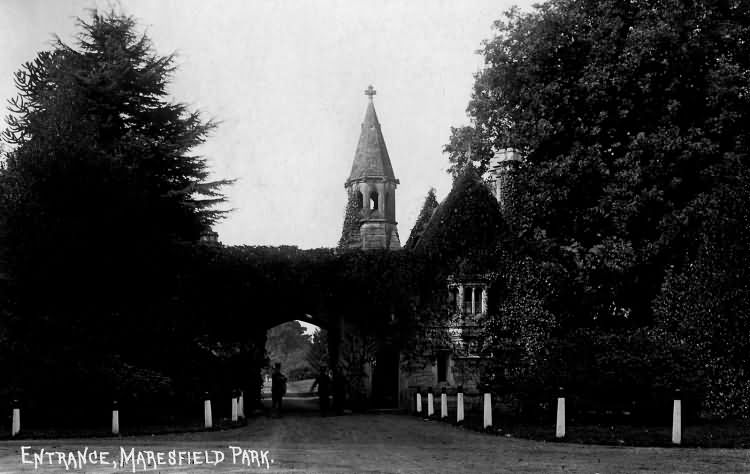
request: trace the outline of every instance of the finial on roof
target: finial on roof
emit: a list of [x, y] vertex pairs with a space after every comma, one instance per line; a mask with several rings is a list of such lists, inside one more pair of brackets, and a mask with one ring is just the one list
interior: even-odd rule
[[369, 85], [367, 89], [363, 92], [369, 97], [369, 99], [372, 103], [373, 99], [373, 96], [376, 95], [376, 91], [373, 87], [372, 85]]

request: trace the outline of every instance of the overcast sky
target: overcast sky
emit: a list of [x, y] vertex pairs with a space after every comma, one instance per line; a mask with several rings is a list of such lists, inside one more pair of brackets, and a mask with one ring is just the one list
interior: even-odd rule
[[0, 98], [4, 102], [15, 95], [12, 75], [24, 61], [32, 60], [37, 51], [49, 48], [52, 32], [69, 41], [75, 31], [75, 17], [85, 16], [87, 7], [114, 8], [136, 17], [160, 54], [178, 53], [177, 68], [170, 94], [222, 123], [199, 152], [206, 156], [215, 178], [238, 178], [236, 185], [226, 189], [232, 214], [216, 228], [224, 244], [272, 245], [289, 244], [306, 248], [335, 246], [341, 234], [346, 196], [343, 184], [348, 176], [366, 106], [365, 88], [371, 83], [376, 89], [375, 105], [399, 186], [396, 198], [401, 243], [406, 241], [429, 187], [436, 187], [440, 199], [450, 190], [446, 156], [441, 153], [452, 127], [467, 124], [466, 110], [475, 73], [483, 62], [475, 52], [483, 40], [492, 37], [492, 22], [514, 3], [525, 9], [533, 2], [526, 0], [291, 1], [123, 0], [119, 2], [87, 0], [0, 0]]

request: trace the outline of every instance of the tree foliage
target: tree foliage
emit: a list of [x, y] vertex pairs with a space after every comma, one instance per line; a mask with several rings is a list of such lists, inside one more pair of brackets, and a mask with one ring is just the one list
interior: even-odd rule
[[173, 344], [175, 354], [180, 352], [173, 316], [160, 313], [179, 289], [180, 283], [175, 277], [180, 260], [190, 253], [186, 248], [225, 213], [214, 206], [224, 201], [219, 187], [228, 181], [208, 182], [207, 161], [194, 152], [216, 125], [185, 105], [171, 101], [167, 89], [174, 70], [174, 57], [157, 55], [148, 37], [139, 34], [132, 17], [93, 11], [88, 20], [79, 20], [77, 41], [72, 46], [56, 38], [51, 47], [23, 65], [15, 75], [18, 97], [13, 99], [3, 136], [8, 144], [0, 173], [0, 237], [13, 299], [12, 314], [4, 320], [16, 345], [13, 357], [7, 360], [13, 386], [40, 395], [58, 386], [77, 386], [100, 401], [110, 399], [119, 382], [131, 378], [143, 389], [149, 380], [172, 381], [164, 372], [173, 358], [163, 349]]
[[287, 374], [290, 380], [298, 380], [311, 377], [315, 374], [309, 362], [307, 357], [312, 347], [311, 337], [305, 334], [305, 329], [299, 322], [295, 320], [274, 327], [268, 330], [265, 346], [271, 368], [276, 363], [281, 363], [282, 371]]
[[467, 164], [471, 164], [480, 175], [484, 175], [489, 170], [489, 162], [492, 156], [492, 143], [475, 126], [465, 126], [463, 127], [451, 127], [451, 134], [449, 143], [444, 146], [443, 152], [447, 154], [450, 165], [447, 171], [451, 174], [454, 180], [462, 175]]
[[308, 362], [313, 371], [313, 374], [319, 374], [326, 370], [330, 369], [331, 363], [329, 357], [328, 331], [318, 329], [313, 333], [311, 345], [307, 357]]
[[540, 394], [558, 384], [576, 386], [577, 396], [594, 400], [606, 395], [619, 403], [653, 404], [642, 392], [668, 399], [671, 389], [682, 388], [689, 406], [717, 416], [747, 416], [746, 334], [747, 292], [745, 264], [747, 260], [747, 165], [750, 74], [748, 2], [551, 0], [526, 13], [514, 8], [495, 24], [496, 35], [481, 47], [486, 67], [477, 75], [468, 111], [472, 126], [454, 129], [446, 149], [452, 172], [472, 167], [487, 171], [493, 150], [519, 149], [525, 159], [514, 172], [513, 227], [495, 261], [500, 273], [494, 287], [502, 293], [486, 338], [496, 362], [493, 372], [498, 389]]
[[[518, 171], [518, 198], [522, 220], [519, 232], [532, 248], [553, 265], [561, 265], [575, 284], [566, 303], [572, 315], [606, 324], [647, 323], [651, 320], [651, 301], [660, 288], [665, 268], [695, 249], [695, 235], [702, 217], [697, 205], [721, 183], [734, 178], [743, 167], [748, 145], [747, 118], [750, 56], [745, 46], [750, 32], [746, 3], [739, 1], [720, 2], [551, 0], [528, 12], [512, 9], [496, 25], [496, 36], [483, 45], [486, 68], [477, 75], [469, 110], [475, 133], [455, 132], [449, 146], [454, 169], [467, 160], [454, 152], [467, 137], [496, 149], [514, 148], [522, 151], [527, 159]], [[490, 155], [483, 154], [481, 160], [485, 167]]]
[[707, 413], [722, 417], [735, 416], [750, 417], [750, 406], [747, 401], [750, 394], [750, 378], [747, 373], [750, 350], [747, 335], [750, 330], [750, 293], [747, 263], [750, 258], [750, 229], [748, 225], [750, 213], [746, 204], [750, 198], [750, 188], [745, 184], [724, 188], [714, 194], [715, 200], [704, 205], [718, 207], [703, 223], [698, 252], [694, 258], [688, 258], [668, 271], [660, 293], [654, 302], [657, 323], [654, 329], [654, 337], [659, 343], [673, 348], [687, 363], [678, 374], [690, 381], [691, 388], [701, 395], [702, 407]]

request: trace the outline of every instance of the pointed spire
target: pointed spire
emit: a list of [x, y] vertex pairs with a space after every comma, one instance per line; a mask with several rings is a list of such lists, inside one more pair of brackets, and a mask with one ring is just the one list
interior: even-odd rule
[[377, 93], [371, 84], [365, 91], [365, 95], [369, 98], [365, 116], [350, 175], [347, 181], [347, 185], [352, 181], [368, 177], [375, 178], [384, 178], [398, 182], [395, 177], [374, 106], [373, 97]]

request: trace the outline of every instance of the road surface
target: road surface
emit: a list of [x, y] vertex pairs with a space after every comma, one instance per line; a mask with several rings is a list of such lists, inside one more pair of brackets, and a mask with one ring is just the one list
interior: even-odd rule
[[[261, 415], [251, 419], [247, 426], [232, 430], [134, 437], [53, 440], [12, 440], [0, 444], [0, 473], [21, 472], [65, 472], [65, 464], [56, 452], [66, 455], [70, 472], [143, 472], [145, 467], [148, 472], [238, 472], [331, 473], [354, 472], [381, 473], [542, 472], [625, 473], [642, 472], [750, 472], [750, 453], [746, 450], [716, 450], [673, 448], [637, 448], [548, 443], [486, 435], [445, 424], [394, 414], [375, 414], [320, 417], [315, 411], [314, 401], [307, 399], [287, 400], [288, 411], [280, 418]], [[43, 465], [22, 464], [22, 447], [27, 462], [42, 450], [55, 452], [52, 456], [43, 455]], [[69, 458], [85, 450], [86, 464], [78, 466]], [[90, 463], [90, 459], [99, 460], [102, 451], [108, 452], [104, 465]], [[155, 469], [149, 455], [156, 463], [160, 452], [163, 460]], [[170, 454], [175, 462], [170, 466]]]

